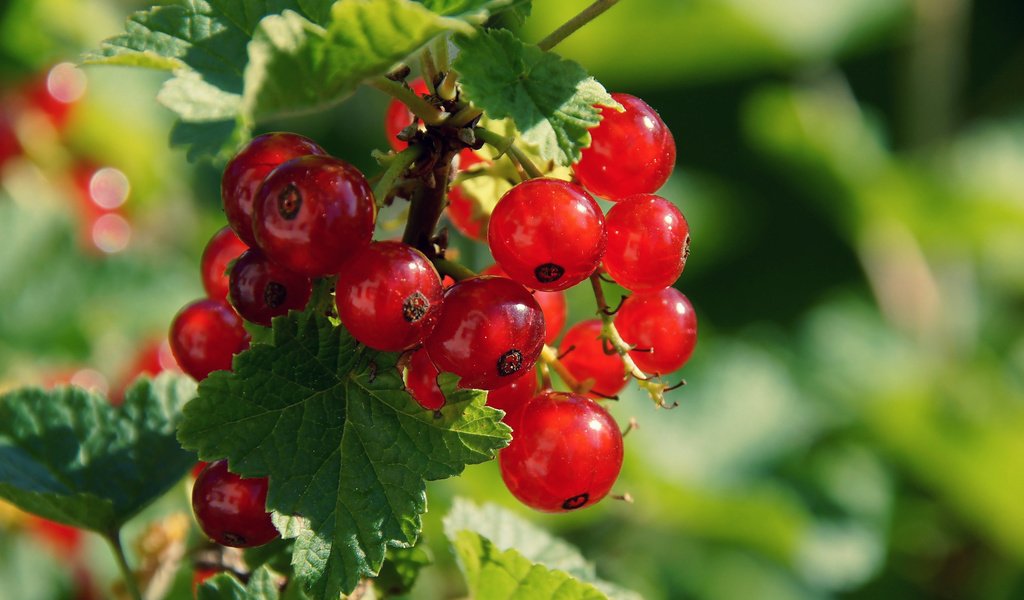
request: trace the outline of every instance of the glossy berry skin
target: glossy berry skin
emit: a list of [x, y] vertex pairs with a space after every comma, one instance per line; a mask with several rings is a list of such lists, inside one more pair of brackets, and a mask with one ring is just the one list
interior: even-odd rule
[[548, 391], [536, 396], [520, 409], [513, 428], [513, 439], [510, 445], [499, 453], [500, 470], [504, 481], [510, 492], [523, 503], [537, 510], [549, 512], [565, 512], [594, 504], [607, 495], [619, 474], [623, 458], [622, 436], [617, 425], [608, 412], [592, 399], [577, 394]]
[[602, 330], [602, 323], [597, 318], [578, 322], [566, 332], [559, 348], [562, 363], [574, 377], [581, 381], [592, 378], [595, 382], [591, 390], [600, 396], [611, 397], [618, 393], [627, 383], [624, 364], [621, 356], [616, 353], [606, 354], [602, 342], [599, 338]]
[[603, 264], [608, 273], [617, 283], [634, 292], [650, 292], [669, 287], [677, 280], [684, 268], [689, 252], [690, 237], [688, 224], [680, 211], [670, 202], [659, 196], [651, 194], [637, 194], [623, 199], [610, 209], [606, 217], [606, 227], [608, 238]]
[[268, 483], [266, 478], [242, 478], [228, 471], [227, 461], [221, 460], [209, 464], [200, 474], [194, 484], [192, 494], [192, 505], [195, 517], [204, 533], [218, 544], [235, 547], [251, 547], [263, 545], [278, 537], [278, 532], [273, 525], [270, 514], [266, 511], [266, 500]]
[[667, 180], [674, 168], [676, 152], [673, 136], [656, 111], [640, 99], [627, 94], [613, 93], [611, 97], [624, 106], [625, 111], [621, 113], [612, 108], [601, 107], [602, 122], [591, 130], [592, 144], [582, 151], [580, 160], [573, 167], [578, 181], [595, 195], [615, 201], [633, 194], [656, 192]]
[[234, 264], [230, 273], [230, 301], [240, 315], [247, 320], [269, 328], [273, 317], [284, 315], [290, 310], [302, 310], [310, 299], [313, 284], [309, 278], [286, 269], [272, 262], [258, 249], [249, 249]]
[[483, 276], [458, 282], [446, 291], [440, 316], [433, 333], [426, 339], [425, 346], [433, 362], [441, 371], [454, 373], [462, 378], [459, 384], [463, 387], [490, 390], [506, 385], [514, 379], [516, 374], [530, 369], [535, 363], [542, 349], [545, 330], [544, 317], [539, 305], [527, 289], [513, 280], [501, 277]]
[[178, 313], [172, 323], [169, 338], [171, 349], [178, 364], [184, 372], [199, 381], [203, 380], [211, 372], [217, 370], [231, 370], [232, 356], [248, 348], [249, 337], [243, 326], [243, 321], [227, 303], [221, 300], [203, 299], [189, 304]]
[[488, 215], [474, 214], [474, 209], [472, 201], [466, 197], [459, 186], [453, 186], [448, 193], [448, 199], [447, 214], [452, 225], [461, 233], [467, 237], [479, 241], [485, 241], [488, 224]]
[[385, 351], [402, 351], [420, 344], [433, 329], [440, 311], [443, 293], [440, 276], [429, 260], [419, 251], [401, 242], [385, 241], [373, 243], [356, 253], [343, 267], [339, 274], [336, 289], [336, 303], [339, 317], [347, 330], [360, 342], [374, 349]]
[[412, 354], [405, 375], [405, 383], [409, 392], [417, 403], [427, 410], [438, 410], [444, 406], [446, 400], [437, 383], [439, 372], [431, 360], [425, 349], [419, 349]]
[[[544, 314], [545, 322], [545, 343], [552, 344], [557, 338], [566, 323], [568, 311], [564, 291], [533, 291], [534, 299], [538, 302]], [[484, 269], [480, 274], [508, 277], [499, 265], [494, 264]]]
[[239, 257], [249, 248], [234, 232], [230, 227], [224, 227], [211, 238], [204, 250], [201, 260], [201, 274], [203, 286], [208, 296], [214, 299], [226, 299], [229, 291], [229, 277], [227, 272], [230, 263]]
[[532, 289], [548, 291], [562, 290], [577, 284], [591, 275], [599, 263], [605, 250], [606, 238], [604, 215], [595, 200], [582, 188], [570, 182], [547, 178], [529, 179], [512, 188], [500, 199], [490, 217], [488, 231], [488, 243], [495, 260], [511, 278]]
[[536, 365], [528, 371], [508, 384], [488, 392], [486, 402], [488, 406], [505, 411], [508, 417], [516, 412], [530, 400], [536, 394], [537, 386], [537, 378]]
[[254, 209], [254, 226], [258, 244], [270, 260], [292, 271], [311, 277], [334, 275], [352, 254], [369, 244], [374, 228], [376, 209], [371, 188], [362, 173], [346, 162], [327, 156], [304, 156], [284, 163], [269, 174], [258, 191]]
[[616, 316], [615, 325], [624, 341], [637, 348], [629, 354], [641, 370], [649, 374], [667, 374], [683, 366], [692, 354], [697, 340], [697, 320], [692, 306], [686, 296], [674, 288], [668, 288], [656, 292], [645, 294], [635, 294], [625, 301]]
[[227, 163], [222, 179], [221, 191], [224, 210], [229, 224], [241, 240], [251, 247], [257, 246], [253, 228], [253, 204], [259, 187], [265, 178], [274, 168], [291, 159], [307, 155], [322, 155], [327, 154], [315, 142], [297, 134], [277, 132], [264, 134], [254, 138]]

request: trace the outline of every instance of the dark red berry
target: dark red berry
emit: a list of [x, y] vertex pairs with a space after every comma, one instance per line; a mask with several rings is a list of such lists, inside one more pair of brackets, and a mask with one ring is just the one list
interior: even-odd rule
[[169, 338], [170, 345], [175, 358], [183, 371], [197, 380], [205, 379], [210, 372], [217, 370], [231, 370], [232, 356], [248, 348], [249, 337], [243, 326], [242, 320], [226, 302], [220, 300], [202, 299], [189, 304], [180, 311], [172, 322]]
[[[537, 386], [537, 380], [536, 365], [506, 385], [489, 391], [487, 395], [487, 405], [504, 411], [509, 415], [517, 411], [536, 394]], [[508, 423], [508, 418], [504, 419]]]
[[346, 328], [358, 341], [372, 348], [385, 351], [399, 351], [409, 349], [419, 344], [433, 329], [440, 311], [443, 293], [440, 276], [429, 260], [419, 251], [401, 242], [386, 241], [372, 243], [352, 256], [339, 273], [336, 289], [336, 301], [339, 317]]
[[263, 545], [278, 537], [278, 532], [273, 525], [270, 514], [266, 511], [266, 502], [268, 482], [266, 478], [242, 478], [228, 471], [227, 461], [221, 460], [209, 464], [200, 474], [194, 484], [192, 494], [192, 506], [196, 519], [204, 533], [218, 544], [235, 547], [251, 547]]
[[615, 325], [623, 340], [636, 348], [629, 353], [640, 369], [649, 374], [666, 374], [682, 367], [691, 356], [697, 341], [697, 320], [692, 306], [686, 296], [674, 288], [668, 288], [656, 292], [633, 295], [625, 301], [616, 316]]
[[426, 350], [421, 348], [412, 354], [406, 370], [405, 381], [407, 389], [417, 403], [427, 410], [437, 410], [443, 407], [446, 400], [437, 383], [439, 372], [431, 360]]
[[659, 290], [672, 285], [683, 271], [689, 251], [689, 227], [681, 212], [670, 202], [659, 196], [651, 194], [638, 194], [621, 199], [606, 215], [606, 229], [608, 233], [608, 241], [603, 263], [608, 273], [617, 283], [635, 292], [646, 292]]
[[376, 210], [371, 188], [360, 171], [346, 162], [327, 156], [306, 156], [287, 161], [269, 174], [258, 191], [254, 209], [254, 223], [257, 242], [269, 259], [292, 271], [312, 277], [332, 275], [338, 272], [342, 264], [370, 242], [374, 227]]
[[676, 152], [673, 136], [656, 111], [640, 99], [627, 94], [615, 93], [611, 96], [626, 109], [621, 113], [609, 107], [601, 108], [602, 122], [591, 130], [592, 142], [582, 153], [574, 168], [578, 181], [595, 195], [611, 200], [617, 200], [633, 194], [656, 192], [667, 180], [674, 168]]
[[549, 391], [537, 395], [518, 411], [511, 444], [499, 453], [500, 470], [505, 484], [514, 496], [530, 507], [546, 512], [565, 512], [594, 504], [607, 495], [619, 474], [623, 458], [622, 436], [616, 423], [609, 413], [592, 399], [576, 394]]
[[[544, 314], [546, 331], [545, 336], [545, 343], [551, 344], [556, 340], [567, 320], [567, 304], [563, 290], [551, 292], [537, 290], [532, 292]], [[499, 265], [495, 264], [484, 269], [480, 274], [509, 277]]]
[[238, 258], [231, 270], [230, 277], [230, 301], [242, 318], [264, 326], [270, 326], [273, 317], [284, 315], [290, 310], [302, 310], [306, 305], [312, 293], [312, 283], [310, 279], [286, 269], [272, 262], [259, 249], [250, 249]]
[[600, 261], [605, 249], [606, 239], [603, 214], [596, 202], [584, 189], [572, 183], [556, 179], [538, 178], [520, 183], [503, 195], [490, 216], [487, 239], [495, 260], [511, 278], [532, 289], [550, 291], [566, 289], [589, 277]]
[[[559, 347], [562, 363], [574, 377], [581, 381], [594, 378], [592, 390], [598, 395], [608, 397], [615, 396], [626, 384], [625, 367], [621, 356], [613, 351], [609, 353], [605, 351], [606, 347], [599, 337], [602, 331], [602, 322], [597, 319], [580, 321], [567, 331]], [[607, 350], [612, 350], [611, 346], [607, 346]]]
[[201, 260], [201, 273], [203, 285], [208, 297], [215, 299], [226, 299], [229, 291], [229, 277], [227, 272], [230, 264], [249, 248], [234, 232], [230, 227], [224, 227], [211, 238], [204, 251]]
[[320, 155], [327, 154], [315, 142], [297, 134], [287, 133], [268, 133], [254, 138], [233, 158], [229, 161], [223, 174], [221, 190], [224, 210], [229, 224], [235, 232], [249, 247], [257, 246], [253, 225], [253, 204], [258, 188], [268, 174], [279, 165], [291, 159], [307, 155]]
[[460, 386], [489, 390], [508, 384], [517, 373], [528, 370], [534, 365], [542, 349], [545, 330], [543, 314], [537, 302], [523, 286], [508, 278], [484, 276], [460, 281], [446, 291], [440, 316], [434, 331], [426, 340], [425, 346], [436, 366], [442, 371], [455, 373], [462, 378]]

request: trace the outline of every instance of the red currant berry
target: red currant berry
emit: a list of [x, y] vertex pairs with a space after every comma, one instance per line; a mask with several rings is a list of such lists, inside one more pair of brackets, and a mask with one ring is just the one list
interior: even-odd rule
[[268, 133], [254, 138], [233, 158], [229, 161], [223, 174], [221, 189], [224, 210], [230, 226], [249, 247], [257, 246], [253, 228], [253, 204], [258, 188], [268, 174], [275, 168], [286, 161], [305, 155], [320, 155], [327, 154], [316, 143], [300, 135], [289, 133]]
[[469, 238], [480, 241], [485, 241], [488, 222], [488, 216], [484, 214], [475, 214], [473, 202], [464, 194], [459, 186], [453, 186], [448, 193], [448, 201], [447, 214], [453, 226], [461, 233]]
[[668, 288], [656, 292], [645, 294], [635, 294], [625, 301], [616, 316], [615, 325], [624, 341], [637, 348], [629, 353], [637, 366], [646, 373], [657, 374], [666, 374], [681, 368], [692, 354], [697, 338], [697, 320], [692, 306], [686, 296], [674, 288]]
[[488, 230], [488, 243], [496, 261], [510, 277], [532, 289], [551, 291], [566, 289], [582, 281], [591, 275], [600, 261], [605, 249], [606, 239], [604, 216], [596, 201], [582, 188], [572, 183], [555, 179], [539, 178], [525, 181], [509, 190], [499, 201], [490, 218]]
[[205, 379], [210, 372], [217, 370], [231, 370], [232, 356], [248, 348], [249, 337], [243, 326], [242, 320], [226, 302], [220, 300], [202, 299], [189, 304], [180, 311], [172, 322], [169, 338], [170, 345], [175, 358], [182, 370], [197, 380]]
[[670, 202], [659, 196], [651, 194], [637, 194], [623, 199], [610, 209], [606, 218], [606, 227], [608, 234], [608, 242], [603, 262], [608, 274], [624, 287], [635, 292], [645, 292], [659, 290], [672, 285], [683, 271], [689, 251], [689, 227], [681, 212]]
[[622, 437], [617, 425], [609, 413], [592, 399], [576, 394], [548, 391], [535, 397], [519, 410], [511, 444], [499, 453], [500, 470], [505, 484], [513, 495], [527, 505], [540, 511], [559, 512], [573, 510], [596, 503], [607, 494], [616, 480], [621, 468], [623, 457]]
[[270, 261], [257, 249], [250, 249], [240, 256], [231, 269], [230, 278], [230, 301], [240, 315], [247, 320], [265, 326], [270, 326], [273, 317], [284, 315], [290, 310], [303, 310], [311, 295], [312, 284], [310, 279], [281, 267]]
[[[389, 105], [385, 114], [385, 130], [389, 145], [397, 152], [406, 148], [409, 144], [398, 139], [397, 135], [415, 121], [415, 115], [400, 101], [394, 98]], [[423, 79], [416, 79], [409, 85], [413, 92], [422, 97], [430, 93], [426, 84]]]
[[578, 181], [595, 195], [614, 201], [633, 194], [656, 192], [667, 180], [674, 168], [676, 152], [673, 136], [656, 111], [640, 99], [627, 94], [615, 93], [611, 96], [624, 107], [625, 111], [621, 113], [612, 108], [601, 107], [602, 120], [598, 126], [590, 130], [593, 142], [582, 153], [574, 168]]
[[254, 224], [257, 241], [269, 259], [292, 271], [312, 277], [334, 275], [352, 254], [369, 243], [373, 232], [376, 212], [372, 190], [362, 173], [348, 163], [329, 156], [305, 156], [285, 162], [269, 174], [259, 189], [254, 206]]
[[509, 415], [517, 411], [536, 394], [537, 386], [537, 380], [536, 365], [528, 371], [508, 384], [488, 392], [486, 402], [488, 406], [505, 411]]
[[581, 381], [593, 378], [595, 383], [591, 389], [598, 395], [608, 397], [615, 396], [626, 384], [625, 367], [621, 356], [613, 352], [609, 354], [604, 351], [605, 347], [600, 338], [602, 330], [602, 322], [596, 318], [577, 323], [566, 332], [559, 349], [562, 363], [574, 377]]
[[527, 289], [509, 278], [484, 276], [460, 281], [446, 291], [440, 316], [434, 331], [426, 340], [425, 346], [436, 366], [442, 371], [454, 373], [462, 378], [460, 385], [464, 387], [490, 390], [508, 384], [516, 374], [530, 369], [535, 363], [542, 349], [545, 330], [544, 317], [539, 305]]
[[227, 271], [230, 264], [249, 248], [234, 232], [230, 227], [224, 227], [211, 238], [204, 251], [201, 260], [201, 272], [203, 285], [209, 297], [215, 299], [226, 299], [229, 291], [229, 279]]
[[235, 547], [251, 547], [263, 545], [279, 536], [266, 509], [266, 501], [268, 482], [266, 478], [242, 478], [228, 471], [226, 460], [220, 460], [210, 464], [202, 471], [193, 486], [192, 503], [194, 514], [203, 532], [218, 544]]
[[[557, 338], [567, 320], [567, 304], [564, 291], [533, 291], [533, 296], [540, 306], [544, 314], [546, 331], [545, 336], [545, 343], [552, 344]], [[509, 277], [496, 263], [484, 269], [480, 274]]]
[[444, 406], [446, 400], [437, 383], [439, 372], [431, 360], [425, 349], [419, 349], [412, 354], [406, 371], [405, 380], [407, 389], [417, 403], [427, 410], [438, 410]]
[[433, 328], [440, 310], [443, 293], [440, 276], [429, 260], [419, 251], [403, 243], [392, 241], [375, 242], [353, 255], [351, 260], [347, 261], [339, 274], [336, 289], [336, 301], [339, 317], [346, 329], [360, 342], [374, 349], [385, 351], [402, 351], [420, 344]]

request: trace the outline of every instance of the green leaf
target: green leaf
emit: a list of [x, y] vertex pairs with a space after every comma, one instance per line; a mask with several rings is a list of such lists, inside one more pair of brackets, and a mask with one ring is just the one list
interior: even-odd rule
[[179, 447], [173, 435], [184, 404], [194, 396], [195, 384], [188, 377], [166, 374], [154, 380], [140, 379], [128, 392], [122, 408], [113, 408], [105, 398], [78, 388], [64, 387], [49, 391], [36, 388], [24, 388], [0, 396], [0, 496], [25, 510], [55, 521], [107, 534], [117, 530], [123, 523], [178, 482], [195, 463], [195, 456]]
[[441, 15], [454, 15], [472, 13], [482, 11], [486, 11], [490, 13], [507, 10], [510, 6], [522, 4], [522, 0], [417, 0], [430, 10]]
[[[550, 586], [564, 581], [563, 574], [578, 581], [580, 597], [590, 598], [590, 586], [601, 592], [596, 597], [618, 600], [637, 600], [641, 597], [634, 592], [620, 588], [597, 577], [593, 564], [586, 560], [575, 547], [506, 510], [491, 504], [480, 507], [462, 498], [456, 498], [451, 511], [444, 519], [445, 533], [455, 546], [475, 597], [481, 599], [492, 597], [510, 598], [545, 597], [530, 595], [536, 593], [534, 586], [543, 582], [543, 589], [556, 589]], [[534, 563], [528, 570], [522, 564]]]
[[197, 600], [278, 600], [280, 596], [277, 583], [278, 578], [266, 567], [261, 567], [253, 572], [248, 582], [245, 586], [234, 576], [226, 572], [220, 573], [203, 582], [197, 589]]
[[508, 443], [510, 430], [498, 420], [499, 412], [484, 406], [485, 394], [474, 390], [456, 390], [454, 377], [442, 378], [442, 388], [450, 401], [438, 413], [422, 409], [406, 392], [396, 365], [398, 355], [378, 353], [357, 344], [345, 331], [322, 316], [295, 312], [274, 322], [274, 344], [256, 344], [235, 359], [233, 372], [216, 372], [201, 383], [198, 398], [187, 405], [178, 438], [205, 459], [228, 457], [232, 471], [247, 477], [269, 476], [268, 507], [277, 512], [274, 522], [285, 538], [297, 538], [292, 561], [295, 571], [315, 597], [333, 597], [352, 591], [362, 576], [374, 576], [382, 566], [387, 546], [410, 546], [417, 540], [426, 506], [425, 482], [459, 474], [467, 464], [483, 463]]
[[316, 108], [345, 98], [365, 79], [388, 71], [398, 62], [445, 30], [472, 31], [472, 27], [463, 21], [440, 16], [411, 0], [348, 0], [334, 4], [331, 13], [331, 23], [324, 29], [291, 11], [264, 19], [257, 30], [249, 47], [250, 62], [245, 72], [245, 113], [256, 118]]
[[421, 569], [433, 563], [430, 554], [421, 545], [409, 548], [388, 548], [385, 561], [378, 576], [374, 581], [374, 586], [378, 594], [383, 598], [410, 593]]
[[596, 105], [618, 107], [607, 91], [578, 64], [520, 41], [507, 30], [486, 30], [473, 37], [457, 36], [454, 41], [461, 51], [453, 66], [459, 72], [466, 96], [492, 119], [511, 118], [524, 139], [537, 147], [541, 157], [567, 166], [578, 160], [581, 150], [590, 144], [589, 129], [600, 123], [600, 112]]

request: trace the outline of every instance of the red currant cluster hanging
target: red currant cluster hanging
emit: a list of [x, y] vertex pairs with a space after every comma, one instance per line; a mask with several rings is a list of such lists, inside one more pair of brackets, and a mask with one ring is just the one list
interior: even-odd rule
[[[488, 390], [487, 404], [505, 411], [515, 439], [500, 455], [501, 473], [510, 491], [528, 506], [547, 511], [566, 511], [593, 504], [608, 494], [622, 466], [622, 432], [596, 398], [614, 397], [632, 377], [662, 406], [667, 385], [659, 378], [685, 364], [696, 342], [696, 317], [686, 297], [671, 286], [683, 271], [689, 248], [688, 224], [674, 204], [654, 194], [668, 179], [676, 159], [673, 137], [654, 109], [632, 95], [612, 94], [623, 109], [602, 108], [603, 122], [591, 132], [593, 142], [573, 168], [576, 182], [545, 176], [522, 153], [503, 147], [524, 177], [499, 199], [491, 214], [481, 214], [453, 182], [452, 165], [462, 170], [492, 163], [472, 150], [493, 141], [477, 124], [480, 114], [459, 119], [471, 107], [439, 97], [418, 81], [410, 89], [460, 123], [425, 127], [396, 99], [388, 109], [385, 127], [394, 150], [383, 162], [408, 157], [397, 174], [385, 174], [377, 198], [363, 174], [302, 136], [276, 132], [256, 137], [227, 164], [221, 185], [228, 225], [212, 238], [201, 259], [206, 298], [185, 306], [172, 323], [170, 339], [177, 361], [197, 380], [218, 369], [230, 369], [233, 355], [249, 347], [243, 319], [267, 327], [274, 317], [314, 304], [333, 313], [355, 339], [374, 350], [404, 353], [401, 366], [408, 391], [423, 408], [436, 411], [446, 403], [436, 378], [445, 371], [459, 375], [461, 387]], [[244, 546], [267, 542], [273, 529], [259, 499], [267, 494], [265, 479], [236, 494], [239, 482], [220, 461], [201, 473], [193, 501], [203, 529], [221, 544]], [[453, 224], [470, 237], [486, 241], [496, 262], [479, 276], [450, 259], [445, 232], [435, 232], [444, 207]], [[590, 279], [601, 316], [569, 327], [557, 352], [552, 346], [567, 321], [564, 290]], [[404, 241], [373, 241], [377, 208], [400, 197], [411, 200]], [[601, 282], [607, 276], [634, 293], [613, 312], [606, 303]], [[208, 499], [219, 495], [218, 486], [231, 489], [241, 503], [218, 517]], [[326, 307], [316, 298], [315, 281], [333, 285], [334, 302]], [[549, 370], [555, 370], [570, 391], [553, 391]], [[606, 215], [589, 192], [616, 203]]]

